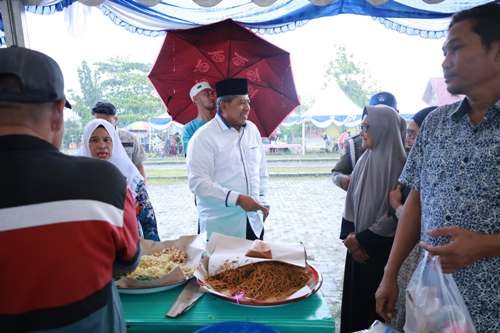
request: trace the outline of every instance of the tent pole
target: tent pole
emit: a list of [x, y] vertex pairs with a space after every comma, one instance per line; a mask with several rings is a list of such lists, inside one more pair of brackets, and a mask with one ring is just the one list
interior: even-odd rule
[[2, 14], [2, 18], [4, 25], [5, 38], [7, 46], [16, 46], [25, 47], [29, 45], [28, 37], [26, 33], [27, 29], [26, 19], [24, 6], [23, 1], [15, 0], [0, 0], [0, 11]]
[[151, 124], [150, 125], [148, 131], [148, 153], [151, 153], [151, 145], [152, 129], [153, 131]]
[[305, 118], [302, 122], [302, 155], [305, 155], [306, 151], [305, 136]]

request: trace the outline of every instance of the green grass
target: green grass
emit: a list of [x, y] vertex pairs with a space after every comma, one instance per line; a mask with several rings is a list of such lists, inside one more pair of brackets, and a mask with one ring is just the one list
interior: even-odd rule
[[[289, 167], [269, 167], [269, 174], [281, 174], [298, 173], [296, 174], [305, 173], [329, 173], [331, 169], [331, 166], [319, 167], [302, 167], [293, 166]], [[147, 171], [147, 176], [157, 178], [182, 178], [187, 177], [187, 171], [184, 169], [153, 169]]]
[[186, 177], [188, 172], [184, 169], [154, 169], [152, 170], [147, 170], [147, 177], [172, 177], [170, 178], [177, 177]]
[[186, 182], [186, 179], [180, 178], [159, 178], [155, 179], [149, 179], [147, 180], [147, 184], [148, 186], [153, 185], [168, 185], [173, 184], [179, 182]]
[[[314, 154], [301, 155], [283, 154], [271, 154], [266, 156], [268, 161], [280, 160], [291, 161], [306, 161], [329, 160], [339, 159], [339, 154], [335, 153], [320, 153]], [[186, 162], [184, 156], [174, 157], [176, 156], [170, 156], [163, 158], [148, 158], [145, 162], [145, 164], [182, 164]]]
[[332, 171], [330, 166], [312, 167], [300, 167], [296, 166], [286, 167], [280, 166], [282, 167], [269, 167], [269, 173], [273, 174], [284, 173], [324, 173]]

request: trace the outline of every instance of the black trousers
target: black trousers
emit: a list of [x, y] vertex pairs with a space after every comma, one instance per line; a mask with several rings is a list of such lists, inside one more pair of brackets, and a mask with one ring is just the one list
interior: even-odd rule
[[[264, 228], [262, 231], [259, 237], [256, 236], [249, 222], [248, 218], [247, 217], [246, 228], [246, 239], [249, 240], [257, 240], [255, 239], [263, 240], [264, 236]], [[200, 224], [198, 219], [198, 228], [197, 233], [200, 234]]]
[[255, 239], [263, 240], [264, 236], [264, 227], [259, 237], [256, 236], [250, 224], [248, 219], [247, 218], [246, 229], [246, 239], [249, 240], [257, 240]]

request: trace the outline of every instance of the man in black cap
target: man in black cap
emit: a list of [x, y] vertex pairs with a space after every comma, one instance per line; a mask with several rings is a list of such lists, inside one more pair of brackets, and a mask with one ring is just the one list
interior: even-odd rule
[[[145, 154], [143, 146], [140, 143], [135, 135], [125, 129], [119, 128], [117, 130], [122, 144], [127, 154], [143, 177], [146, 179], [143, 163], [145, 159]], [[116, 107], [112, 103], [103, 101], [98, 101], [92, 109], [92, 114], [95, 118], [107, 120], [116, 127], [118, 120]]]
[[135, 213], [135, 202], [120, 171], [110, 163], [98, 160], [64, 155], [59, 150], [63, 135], [63, 109], [70, 106], [65, 99], [63, 77], [57, 62], [44, 54], [23, 47], [0, 48], [0, 157], [1, 185], [0, 200], [0, 327], [3, 332], [126, 332], [120, 303], [112, 278], [113, 274], [133, 270], [137, 264], [140, 252]]
[[248, 120], [250, 109], [250, 100], [248, 96], [247, 79], [227, 79], [216, 83], [217, 103], [217, 113], [215, 117], [197, 131], [191, 139], [187, 155], [188, 180], [190, 189], [196, 196], [199, 215], [199, 223], [200, 231], [207, 231], [209, 238], [212, 232], [217, 232], [228, 235], [252, 240], [257, 239], [263, 239], [264, 233], [263, 223], [269, 213], [269, 209], [266, 203], [268, 176], [265, 154], [262, 149], [260, 132], [254, 124]]

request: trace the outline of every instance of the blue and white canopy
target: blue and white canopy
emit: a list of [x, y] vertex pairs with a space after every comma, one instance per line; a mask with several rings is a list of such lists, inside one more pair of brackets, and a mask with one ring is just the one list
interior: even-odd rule
[[[158, 130], [165, 130], [167, 129], [174, 123], [169, 115], [165, 113], [165, 114], [155, 117], [148, 119], [148, 122], [151, 129]], [[175, 123], [178, 127], [183, 125], [181, 124]]]
[[[302, 115], [293, 113], [284, 120], [280, 125], [287, 127], [300, 124], [304, 122], [311, 122], [315, 127], [322, 128], [326, 128], [332, 125], [348, 127], [356, 127], [360, 125], [362, 118], [362, 113], [363, 109], [355, 104], [341, 89], [335, 81], [330, 81], [324, 90], [320, 91], [317, 95], [311, 107]], [[406, 119], [410, 119], [414, 115], [408, 114], [402, 114], [401, 116]]]
[[[50, 14], [67, 9], [77, 3], [87, 5], [96, 6], [115, 23], [132, 32], [150, 36], [162, 35], [169, 30], [189, 28], [231, 18], [260, 33], [275, 33], [286, 32], [304, 24], [309, 20], [321, 17], [338, 15], [346, 13], [372, 17], [388, 28], [412, 35], [416, 35], [426, 38], [441, 38], [445, 33], [449, 19], [454, 12], [486, 3], [492, 0], [250, 0], [92, 0], [24, 0], [27, 11], [39, 14]], [[5, 42], [3, 38], [3, 22], [0, 14], [0, 43]], [[21, 1], [19, 0], [4, 0], [8, 1]]]

